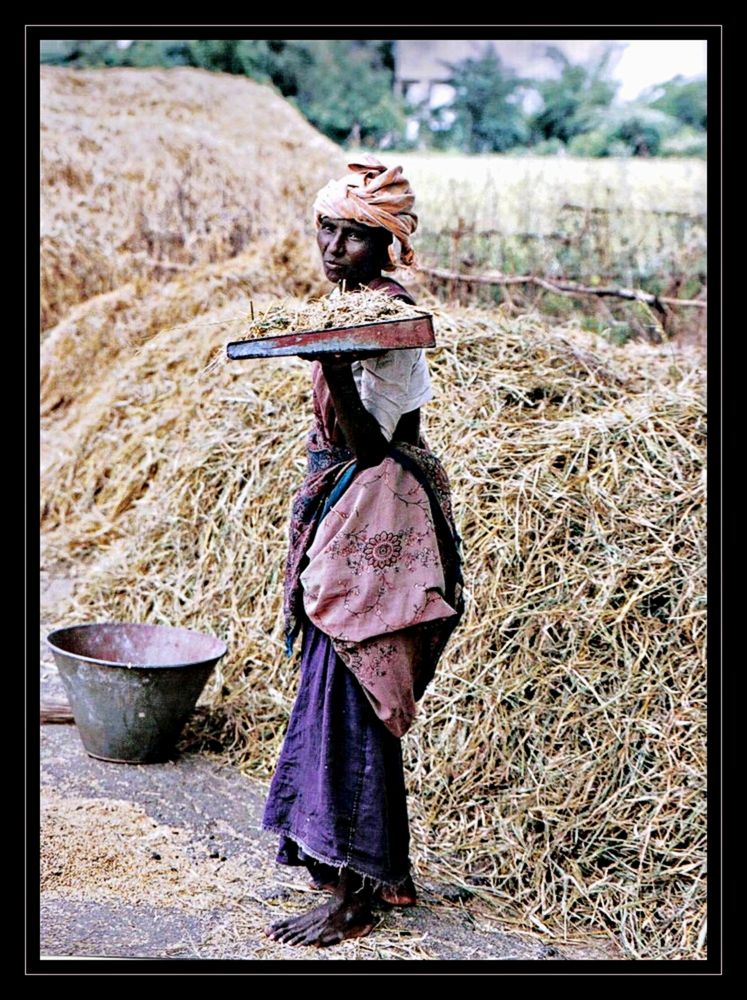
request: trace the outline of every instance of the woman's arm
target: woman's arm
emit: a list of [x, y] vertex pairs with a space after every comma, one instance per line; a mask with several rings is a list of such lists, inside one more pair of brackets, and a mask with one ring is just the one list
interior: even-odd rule
[[355, 453], [357, 464], [362, 468], [380, 464], [387, 455], [389, 443], [382, 433], [377, 420], [363, 406], [352, 372], [350, 361], [334, 361], [327, 356], [322, 362], [322, 370], [330, 392], [338, 422], [344, 434], [348, 447]]

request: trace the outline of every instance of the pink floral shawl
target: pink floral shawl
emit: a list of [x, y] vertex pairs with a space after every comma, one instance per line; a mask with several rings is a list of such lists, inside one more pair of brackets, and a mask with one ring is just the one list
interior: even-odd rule
[[453, 521], [448, 480], [441, 464], [422, 439], [418, 446], [395, 440], [382, 464], [355, 472], [342, 494], [322, 517], [323, 506], [335, 486], [354, 464], [353, 457], [344, 444], [320, 364], [314, 364], [314, 404], [316, 426], [309, 436], [309, 473], [294, 501], [286, 582], [286, 626], [290, 640], [298, 630], [303, 613], [332, 640], [336, 652], [358, 680], [381, 721], [399, 738], [409, 729], [416, 715], [416, 703], [432, 678], [441, 653], [463, 610], [458, 536]]

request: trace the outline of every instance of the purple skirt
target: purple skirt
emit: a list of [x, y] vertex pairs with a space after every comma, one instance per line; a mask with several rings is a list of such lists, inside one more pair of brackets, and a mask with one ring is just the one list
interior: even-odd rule
[[262, 827], [281, 834], [276, 862], [288, 865], [306, 865], [321, 881], [344, 866], [379, 883], [397, 885], [409, 875], [409, 830], [400, 740], [379, 721], [357, 680], [338, 657], [329, 638], [306, 619], [304, 629], [299, 690], [265, 806]]

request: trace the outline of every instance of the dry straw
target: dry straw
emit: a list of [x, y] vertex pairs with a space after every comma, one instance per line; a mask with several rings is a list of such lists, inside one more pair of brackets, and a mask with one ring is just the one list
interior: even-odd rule
[[118, 68], [82, 70], [41, 67], [41, 262], [41, 329], [55, 326], [71, 306], [142, 276], [169, 279], [183, 266], [221, 261], [300, 225], [312, 226], [309, 207], [318, 188], [344, 169], [340, 150], [312, 128], [294, 108], [271, 89], [239, 76], [219, 75], [192, 68], [152, 69]]
[[242, 335], [248, 339], [265, 337], [276, 333], [326, 330], [336, 328], [347, 328], [372, 322], [403, 318], [414, 318], [422, 313], [402, 300], [392, 298], [387, 292], [372, 290], [365, 287], [355, 294], [337, 294], [344, 291], [344, 282], [333, 295], [308, 302], [290, 301], [273, 302], [255, 316], [251, 307], [252, 321], [248, 326], [243, 322]]
[[154, 335], [166, 328], [181, 326], [220, 307], [231, 307], [237, 337], [247, 329], [251, 321], [251, 299], [267, 307], [280, 294], [301, 295], [320, 294], [328, 288], [319, 267], [308, 252], [308, 238], [297, 229], [253, 248], [227, 261], [186, 269], [164, 284], [143, 278], [135, 279], [118, 288], [73, 307], [59, 323], [46, 334], [41, 347], [41, 410], [43, 417], [57, 410], [57, 416], [74, 401], [78, 406], [98, 390], [100, 376], [122, 357], [128, 358]]
[[[431, 308], [440, 346], [428, 354], [437, 398], [425, 408], [426, 435], [450, 473], [464, 549], [468, 607], [405, 743], [416, 872], [445, 875], [484, 901], [500, 926], [558, 934], [607, 933], [632, 957], [705, 957], [705, 409], [702, 358], [695, 352], [640, 346], [615, 349], [568, 326], [550, 328], [536, 315], [510, 319], [496, 311]], [[236, 302], [185, 321], [186, 299], [168, 326], [106, 368], [79, 401], [50, 410], [44, 421], [43, 526], [45, 558], [88, 564], [90, 571], [59, 622], [113, 619], [190, 626], [220, 635], [229, 645], [192, 726], [192, 746], [217, 746], [253, 776], [270, 777], [297, 685], [297, 665], [282, 656], [281, 592], [290, 499], [305, 473], [304, 438], [311, 422], [310, 366], [299, 358], [214, 364], [235, 324]], [[206, 291], [198, 282], [197, 314]]]

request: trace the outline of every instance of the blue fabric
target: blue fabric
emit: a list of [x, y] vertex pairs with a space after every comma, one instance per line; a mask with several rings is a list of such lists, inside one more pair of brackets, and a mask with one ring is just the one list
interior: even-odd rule
[[[307, 620], [304, 626], [299, 689], [264, 811], [262, 827], [281, 834], [276, 862], [288, 865], [306, 865], [316, 876], [346, 866], [376, 882], [394, 885], [402, 882], [409, 875], [409, 829], [400, 741], [379, 721], [357, 680], [336, 654], [329, 638]], [[325, 864], [316, 872], [312, 859]]]
[[329, 496], [325, 502], [320, 519], [324, 518], [330, 509], [343, 494], [354, 477], [357, 467], [356, 463], [353, 463], [342, 475], [331, 491]]

